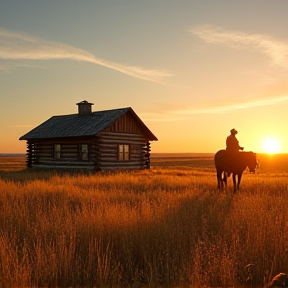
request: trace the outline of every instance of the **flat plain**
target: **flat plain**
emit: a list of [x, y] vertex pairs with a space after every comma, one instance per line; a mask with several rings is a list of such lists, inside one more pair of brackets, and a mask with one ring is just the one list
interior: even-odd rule
[[239, 192], [233, 193], [230, 176], [227, 191], [218, 191], [212, 154], [205, 153], [169, 154], [151, 154], [151, 170], [102, 172], [39, 170], [25, 169], [25, 155], [0, 155], [0, 287], [136, 287], [140, 285], [153, 287], [261, 287], [279, 272], [288, 272], [288, 154], [267, 155], [259, 154], [260, 167], [256, 174], [244, 173]]

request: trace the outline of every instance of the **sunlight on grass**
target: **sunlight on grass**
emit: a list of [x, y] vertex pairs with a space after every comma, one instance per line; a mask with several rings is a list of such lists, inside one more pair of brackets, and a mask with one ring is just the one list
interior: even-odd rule
[[152, 287], [241, 287], [247, 277], [246, 265], [253, 262], [257, 267], [254, 277], [255, 283], [261, 287], [264, 269], [271, 271], [271, 275], [280, 269], [288, 269], [283, 263], [283, 256], [287, 250], [288, 220], [287, 202], [288, 198], [286, 160], [266, 158], [265, 154], [262, 158], [264, 164], [274, 163], [274, 171], [262, 169], [255, 175], [244, 173], [240, 192], [233, 195], [231, 181], [227, 192], [220, 192], [216, 190], [217, 181], [212, 158], [206, 162], [201, 159], [193, 164], [178, 160], [166, 166], [156, 165], [150, 170], [122, 172], [79, 173], [47, 171], [5, 170], [0, 172], [0, 257], [2, 281], [8, 287], [131, 287], [136, 274], [141, 276]]

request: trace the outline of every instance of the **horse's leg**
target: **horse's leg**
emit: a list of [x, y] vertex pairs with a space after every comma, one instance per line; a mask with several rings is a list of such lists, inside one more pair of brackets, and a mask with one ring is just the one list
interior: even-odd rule
[[224, 182], [225, 186], [225, 190], [227, 190], [227, 175], [225, 171], [222, 173], [224, 174], [223, 179], [222, 185]]
[[217, 183], [218, 187], [217, 185], [218, 190], [223, 189], [222, 176], [222, 172], [218, 172], [217, 170]]
[[241, 180], [242, 176], [242, 174], [241, 172], [238, 176], [238, 179], [237, 190], [239, 190]]
[[232, 176], [233, 180], [234, 192], [236, 192], [237, 191], [236, 186], [236, 174], [233, 173], [233, 178]]

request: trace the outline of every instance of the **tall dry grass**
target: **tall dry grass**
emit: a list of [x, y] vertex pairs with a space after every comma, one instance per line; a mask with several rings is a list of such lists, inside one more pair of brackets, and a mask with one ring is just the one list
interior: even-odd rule
[[270, 172], [262, 168], [257, 175], [244, 174], [240, 193], [233, 194], [231, 182], [227, 192], [216, 191], [216, 176], [210, 162], [201, 161], [194, 166], [190, 163], [180, 163], [178, 158], [177, 165], [164, 166], [157, 165], [150, 170], [143, 171], [88, 174], [82, 173], [30, 172], [26, 170], [14, 171], [1, 171], [0, 178], [0, 283], [3, 287], [84, 287], [130, 287], [136, 274], [140, 274], [150, 287], [239, 287], [244, 284], [248, 276], [245, 266], [250, 263], [255, 264], [250, 280], [249, 287], [261, 286], [264, 273], [288, 272], [286, 252], [288, 248], [288, 214], [287, 210], [288, 186], [286, 164]]

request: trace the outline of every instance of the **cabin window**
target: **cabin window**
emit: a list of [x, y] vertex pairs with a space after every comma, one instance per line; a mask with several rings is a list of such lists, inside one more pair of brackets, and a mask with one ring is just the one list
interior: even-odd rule
[[121, 161], [128, 161], [129, 159], [129, 145], [118, 145], [118, 160]]
[[82, 160], [86, 160], [87, 162], [88, 158], [88, 144], [81, 144], [80, 147], [80, 159]]
[[60, 144], [55, 144], [54, 147], [54, 159], [60, 159], [61, 153], [61, 148]]

